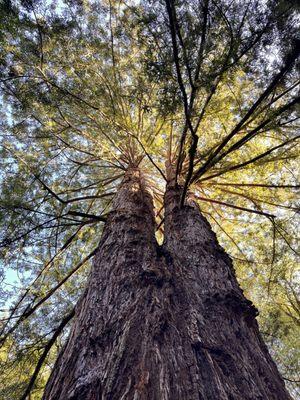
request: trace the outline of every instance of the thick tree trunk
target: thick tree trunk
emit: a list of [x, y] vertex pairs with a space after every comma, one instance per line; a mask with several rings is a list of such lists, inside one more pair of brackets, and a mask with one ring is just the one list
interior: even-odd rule
[[[196, 205], [191, 199], [183, 209], [179, 209], [180, 191], [170, 186], [166, 194], [165, 247], [172, 258], [176, 290], [182, 290], [182, 305], [185, 297], [186, 307], [184, 315], [185, 323], [185, 338], [186, 342], [185, 358], [190, 358], [190, 369], [191, 393], [183, 392], [181, 398], [211, 400], [217, 399], [236, 400], [273, 399], [282, 400], [290, 398], [285, 388], [284, 383], [277, 370], [260, 335], [256, 319], [257, 311], [251, 302], [245, 298], [237, 282], [231, 260], [218, 243], [216, 236]], [[183, 387], [188, 386], [182, 382]]]
[[257, 399], [282, 400], [290, 398], [261, 338], [255, 321], [256, 309], [243, 295], [237, 283], [231, 261], [219, 245], [208, 223], [191, 200], [182, 210], [178, 207], [180, 191], [170, 185], [165, 196], [165, 243], [159, 247], [154, 236], [155, 228], [152, 201], [138, 170], [128, 171], [114, 201], [113, 209], [106, 223], [86, 292], [78, 305], [72, 330], [66, 345], [58, 359], [45, 391], [44, 400], [197, 400], [253, 400]]

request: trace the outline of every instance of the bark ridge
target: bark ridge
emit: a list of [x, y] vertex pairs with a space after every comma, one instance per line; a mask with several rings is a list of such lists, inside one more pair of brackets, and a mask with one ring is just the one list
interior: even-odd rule
[[169, 183], [165, 196], [165, 240], [162, 246], [158, 246], [155, 236], [155, 224], [151, 194], [139, 170], [133, 168], [127, 172], [113, 203], [113, 207], [103, 232], [86, 291], [76, 308], [76, 317], [68, 340], [56, 363], [45, 390], [43, 400], [249, 400], [280, 400], [291, 399], [261, 337], [256, 320], [257, 310], [244, 296], [237, 282], [231, 260], [220, 246], [209, 224], [190, 198], [185, 207], [180, 208], [180, 189]]

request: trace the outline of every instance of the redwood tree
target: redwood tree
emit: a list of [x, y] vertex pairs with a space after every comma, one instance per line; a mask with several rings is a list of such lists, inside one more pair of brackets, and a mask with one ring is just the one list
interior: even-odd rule
[[[1, 17], [1, 79], [4, 107], [3, 135], [1, 140], [3, 161], [1, 212], [2, 222], [1, 240], [2, 268], [8, 268], [1, 293], [5, 309], [1, 327], [1, 364], [6, 382], [0, 383], [0, 391], [5, 399], [27, 399], [31, 395], [47, 400], [80, 399], [204, 399], [291, 399], [261, 335], [256, 319], [259, 311], [245, 295], [238, 282], [264, 314], [261, 321], [264, 335], [293, 394], [297, 395], [294, 365], [294, 330], [299, 321], [296, 276], [296, 191], [299, 187], [296, 172], [299, 137], [297, 133], [298, 76], [297, 3], [251, 0], [247, 3], [209, 0], [132, 2], [114, 1], [60, 2], [29, 1], [3, 2]], [[18, 290], [11, 291], [13, 270], [18, 272]], [[276, 348], [276, 343], [285, 349], [284, 335], [288, 335], [291, 344], [285, 352]], [[290, 354], [290, 367], [286, 367], [284, 354]], [[231, 256], [219, 244], [215, 231]], [[269, 342], [268, 335], [278, 342]]]

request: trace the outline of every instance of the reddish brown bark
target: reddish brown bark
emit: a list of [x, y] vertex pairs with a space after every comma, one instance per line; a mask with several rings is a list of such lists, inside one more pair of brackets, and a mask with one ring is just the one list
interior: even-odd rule
[[256, 319], [257, 311], [251, 302], [245, 298], [237, 282], [231, 260], [218, 243], [217, 239], [208, 222], [203, 216], [197, 206], [191, 199], [183, 209], [178, 208], [180, 197], [180, 191], [170, 187], [166, 194], [165, 247], [173, 259], [174, 275], [178, 281], [176, 283], [177, 288], [181, 287], [186, 299], [185, 323], [186, 329], [186, 337], [193, 351], [186, 350], [191, 359], [192, 369], [191, 378], [196, 377], [191, 396], [183, 394], [182, 398], [210, 400], [217, 399], [231, 400], [278, 399], [290, 399], [289, 395], [285, 389], [283, 381], [276, 368], [260, 335]]
[[217, 242], [215, 235], [197, 207], [191, 202], [183, 208], [179, 208], [180, 190], [169, 186], [165, 198], [165, 244], [158, 246], [154, 234], [155, 228], [152, 201], [138, 170], [133, 169], [127, 173], [115, 199], [112, 211], [105, 226], [86, 292], [77, 307], [75, 321], [68, 341], [55, 366], [46, 388], [43, 400], [132, 400], [218, 400], [289, 399], [282, 380], [260, 336], [255, 318], [256, 310], [244, 296], [237, 283], [231, 261]]

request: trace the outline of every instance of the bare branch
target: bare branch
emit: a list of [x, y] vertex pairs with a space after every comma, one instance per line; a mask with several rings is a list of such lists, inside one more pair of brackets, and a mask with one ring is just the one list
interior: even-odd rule
[[256, 210], [238, 206], [220, 201], [202, 197], [195, 195], [196, 198], [200, 200], [218, 204], [221, 205], [235, 209], [236, 209], [264, 216], [270, 218], [274, 218], [277, 216], [268, 213]]
[[24, 393], [20, 399], [21, 400], [26, 400], [30, 393], [33, 387], [37, 377], [48, 354], [59, 335], [60, 335], [65, 327], [73, 317], [75, 314], [75, 307], [68, 315], [64, 317], [64, 318], [60, 324], [56, 329], [54, 333], [46, 345], [43, 352], [40, 357], [33, 374], [27, 387], [24, 392]]

